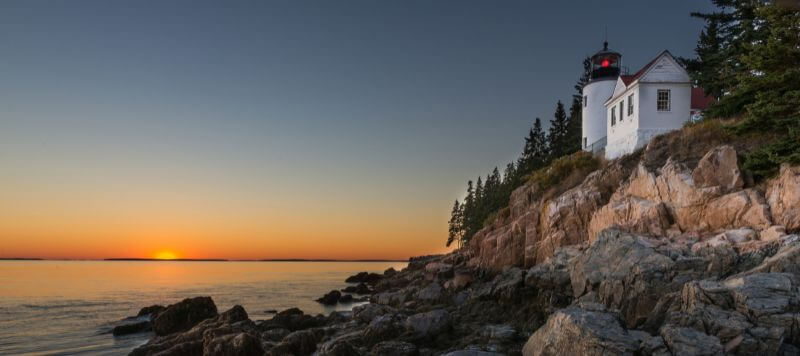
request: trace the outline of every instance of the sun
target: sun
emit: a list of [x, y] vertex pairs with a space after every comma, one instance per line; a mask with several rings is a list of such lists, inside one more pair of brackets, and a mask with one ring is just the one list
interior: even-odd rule
[[176, 254], [170, 251], [160, 251], [154, 254], [154, 259], [163, 260], [172, 260], [177, 258]]

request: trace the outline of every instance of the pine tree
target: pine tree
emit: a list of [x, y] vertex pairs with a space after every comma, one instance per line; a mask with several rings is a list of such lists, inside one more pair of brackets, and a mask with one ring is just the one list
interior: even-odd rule
[[700, 37], [695, 50], [697, 57], [689, 60], [683, 59], [683, 63], [693, 80], [694, 84], [704, 89], [705, 93], [718, 99], [722, 97], [726, 89], [729, 85], [720, 80], [722, 76], [723, 65], [726, 59], [722, 51], [723, 41], [719, 32], [719, 21], [715, 19], [708, 19], [705, 28], [701, 33]]
[[590, 57], [586, 57], [582, 62], [583, 68], [582, 73], [575, 85], [576, 94], [573, 95], [573, 98], [577, 98], [579, 102], [582, 102], [583, 93], [583, 89], [586, 84], [590, 81], [591, 77], [592, 65]]
[[463, 234], [463, 206], [456, 199], [453, 208], [451, 212], [451, 218], [448, 223], [449, 227], [449, 233], [446, 245], [448, 247], [454, 242], [459, 242], [460, 244]]
[[[754, 93], [728, 98], [728, 95], [738, 89], [742, 76], [752, 74], [742, 60], [747, 51], [750, 44], [757, 42], [763, 37], [763, 32], [765, 28], [756, 14], [758, 8], [764, 5], [762, 0], [712, 0], [713, 4], [717, 6], [718, 11], [710, 13], [692, 13], [693, 17], [701, 18], [706, 21], [705, 36], [701, 37], [697, 47], [700, 52], [706, 52], [705, 57], [709, 64], [694, 68], [689, 64], [695, 78], [702, 87], [707, 88], [713, 94], [723, 99], [707, 110], [706, 117], [731, 117], [744, 112], [744, 106], [753, 100]], [[713, 54], [718, 44], [720, 48]], [[699, 73], [706, 73], [700, 78]], [[703, 84], [698, 81], [703, 80]]]
[[554, 117], [550, 122], [550, 127], [547, 139], [548, 141], [550, 156], [553, 159], [560, 157], [566, 154], [568, 150], [566, 141], [567, 131], [567, 116], [562, 102], [558, 101]]
[[548, 145], [546, 136], [542, 127], [540, 118], [536, 118], [533, 127], [529, 130], [529, 134], [525, 141], [525, 146], [522, 154], [517, 163], [517, 172], [520, 176], [520, 177], [528, 174], [537, 169], [546, 163], [548, 154]]
[[570, 112], [566, 130], [566, 134], [564, 143], [565, 147], [565, 154], [570, 154], [581, 150], [582, 146], [582, 99], [573, 97], [573, 100], [570, 108]]

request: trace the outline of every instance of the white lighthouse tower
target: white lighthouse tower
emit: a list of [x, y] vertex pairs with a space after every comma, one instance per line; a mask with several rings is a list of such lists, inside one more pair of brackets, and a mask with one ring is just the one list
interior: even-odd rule
[[591, 57], [592, 70], [590, 80], [583, 88], [582, 129], [582, 150], [597, 153], [602, 152], [606, 146], [607, 126], [607, 119], [605, 102], [613, 95], [621, 70], [621, 54], [608, 49], [608, 42], [604, 42], [603, 49]]

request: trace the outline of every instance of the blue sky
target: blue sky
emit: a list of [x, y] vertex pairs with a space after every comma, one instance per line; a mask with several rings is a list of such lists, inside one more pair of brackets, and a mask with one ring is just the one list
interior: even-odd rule
[[[443, 244], [450, 205], [462, 192], [466, 181], [514, 159], [522, 148], [522, 138], [536, 116], [549, 121], [557, 100], [569, 100], [583, 57], [601, 49], [606, 26], [611, 47], [623, 53], [623, 64], [634, 71], [665, 48], [680, 56], [690, 56], [702, 24], [688, 13], [711, 8], [707, 1], [555, 1], [303, 1], [7, 1], [0, 2], [0, 160], [5, 173], [0, 179], [0, 195], [12, 196], [0, 208], [25, 218], [47, 218], [67, 211], [81, 211], [66, 221], [95, 217], [147, 224], [148, 214], [106, 215], [123, 207], [167, 204], [165, 213], [186, 214], [199, 199], [212, 208], [197, 218], [241, 213], [255, 220], [300, 221], [309, 214], [329, 230], [339, 226], [325, 219], [347, 221], [354, 229], [364, 218], [384, 222], [387, 228], [413, 235], [420, 254]], [[49, 236], [21, 226], [5, 231], [9, 238]], [[54, 202], [51, 210], [39, 211], [48, 198]], [[363, 235], [382, 234], [378, 226]], [[301, 238], [326, 238], [319, 232]]]

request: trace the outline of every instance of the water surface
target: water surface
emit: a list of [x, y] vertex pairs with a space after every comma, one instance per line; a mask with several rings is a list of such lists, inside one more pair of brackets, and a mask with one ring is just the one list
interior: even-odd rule
[[245, 308], [252, 319], [257, 320], [272, 317], [266, 311], [298, 307], [308, 313], [327, 313], [339, 309], [349, 309], [353, 305], [340, 305], [334, 308], [320, 305], [313, 300], [331, 290], [343, 288], [345, 277], [361, 271], [381, 272], [390, 267], [398, 269], [405, 267], [405, 263], [381, 262], [189, 262], [167, 261], [0, 261], [0, 354], [125, 354], [148, 339], [151, 334], [141, 334], [115, 338], [108, 332], [124, 318], [136, 314], [141, 307], [156, 304], [166, 305], [191, 296], [209, 295], [213, 298], [220, 312], [238, 304]]

